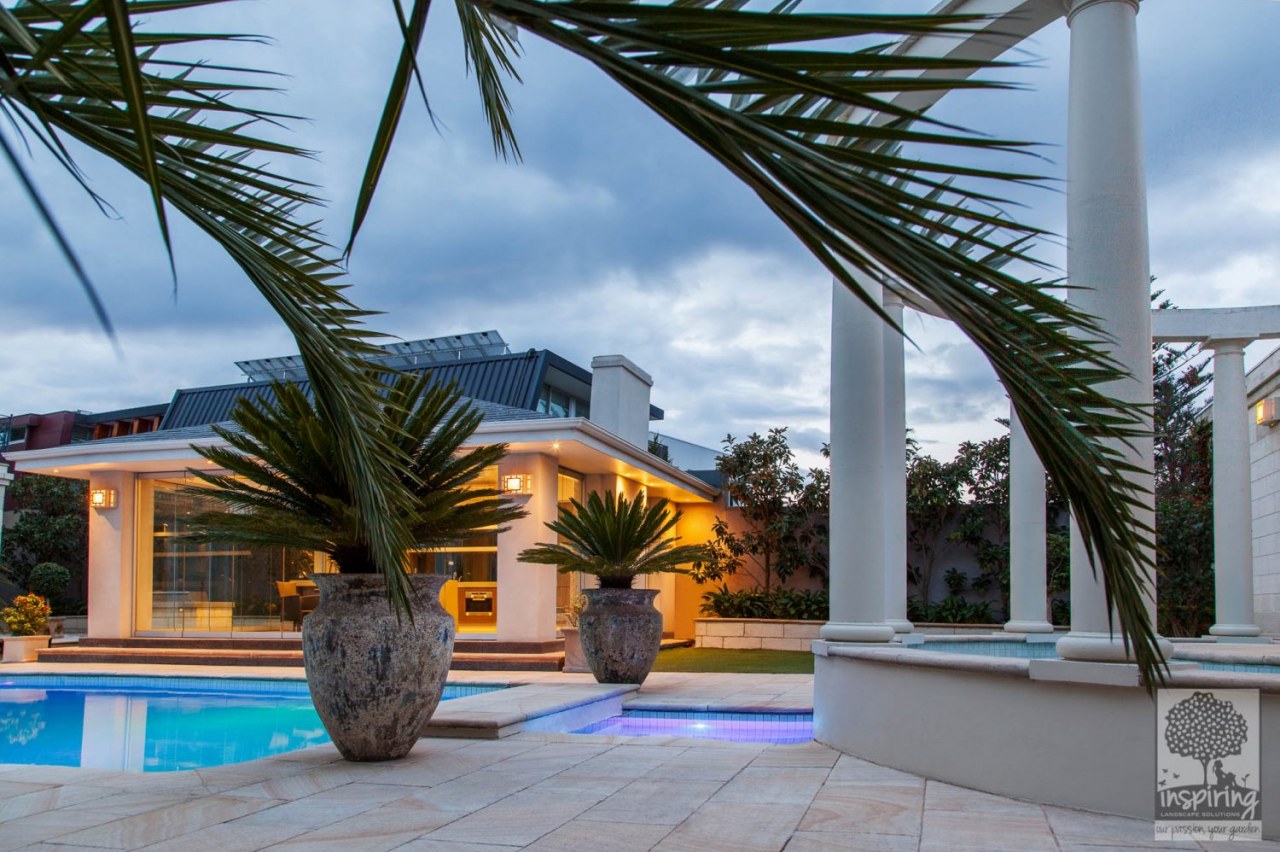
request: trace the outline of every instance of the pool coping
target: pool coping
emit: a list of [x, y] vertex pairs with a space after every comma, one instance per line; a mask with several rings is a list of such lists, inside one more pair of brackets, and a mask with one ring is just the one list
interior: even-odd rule
[[[1037, 680], [1052, 680], [1118, 686], [1136, 685], [1136, 667], [1122, 666], [1112, 663], [1076, 663], [1072, 661], [1005, 657], [923, 650], [917, 647], [897, 646], [868, 646], [820, 641], [814, 642], [814, 652], [820, 656], [840, 657], [892, 665], [946, 669]], [[1256, 689], [1266, 693], [1280, 693], [1280, 677], [1262, 673], [1204, 670], [1197, 665], [1199, 661], [1174, 657], [1164, 685], [1184, 688], [1207, 687], [1242, 689]], [[1217, 659], [1203, 662], [1221, 662]]]

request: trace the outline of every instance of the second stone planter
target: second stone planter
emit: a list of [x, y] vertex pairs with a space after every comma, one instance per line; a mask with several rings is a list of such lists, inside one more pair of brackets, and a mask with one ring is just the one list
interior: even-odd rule
[[584, 655], [597, 682], [642, 684], [653, 666], [660, 648], [662, 631], [662, 614], [652, 605], [658, 590], [601, 588], [583, 590], [589, 603], [579, 617], [579, 632]]

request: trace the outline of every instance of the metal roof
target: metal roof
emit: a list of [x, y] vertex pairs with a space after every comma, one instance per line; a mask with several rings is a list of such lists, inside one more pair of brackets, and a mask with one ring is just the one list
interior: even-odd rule
[[[133, 435], [102, 439], [92, 442], [93, 446], [109, 444], [139, 444], [158, 441], [175, 440], [193, 441], [214, 436], [214, 425], [233, 431], [240, 431], [230, 419], [170, 428], [164, 428], [150, 432]], [[517, 408], [480, 400], [464, 399], [457, 404], [469, 403], [482, 413], [485, 422], [557, 419], [548, 415], [525, 409]], [[259, 385], [259, 389], [269, 391], [269, 385]], [[245, 386], [236, 384], [236, 389]]]
[[[465, 396], [477, 402], [486, 402], [513, 409], [527, 409], [526, 413], [533, 413], [545, 368], [545, 353], [531, 350], [526, 353], [447, 363], [433, 364], [429, 368], [436, 381], [454, 381]], [[236, 401], [241, 398], [259, 398], [270, 400], [275, 396], [270, 384], [262, 382], [245, 382], [236, 384], [177, 390], [161, 425], [161, 430], [179, 429], [229, 420]], [[310, 384], [307, 380], [295, 384], [310, 397]]]
[[[474, 401], [534, 412], [544, 382], [571, 392], [589, 395], [592, 373], [547, 350], [531, 350], [524, 353], [492, 356], [426, 365], [405, 371], [430, 370], [436, 381], [454, 381], [464, 396]], [[265, 382], [243, 382], [234, 384], [177, 390], [159, 429], [169, 430], [229, 421], [236, 400], [247, 397], [273, 398], [272, 384]], [[664, 415], [663, 409], [650, 405], [649, 420], [662, 420]], [[304, 380], [295, 384], [310, 397], [310, 383]]]

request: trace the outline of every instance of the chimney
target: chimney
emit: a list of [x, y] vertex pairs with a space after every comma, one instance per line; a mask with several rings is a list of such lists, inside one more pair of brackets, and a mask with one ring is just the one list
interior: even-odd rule
[[592, 377], [590, 407], [591, 420], [622, 438], [641, 448], [647, 447], [648, 443], [651, 376], [623, 355], [595, 356], [592, 361]]

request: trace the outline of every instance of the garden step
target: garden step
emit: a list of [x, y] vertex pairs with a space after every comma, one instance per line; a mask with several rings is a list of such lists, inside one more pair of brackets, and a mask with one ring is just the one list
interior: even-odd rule
[[[95, 647], [82, 645], [53, 648], [41, 652], [38, 661], [44, 663], [119, 663], [171, 665], [270, 666], [300, 667], [302, 663], [302, 650], [265, 650], [194, 647]], [[455, 652], [451, 668], [459, 670], [558, 671], [562, 667], [563, 653], [529, 654], [499, 654]]]

